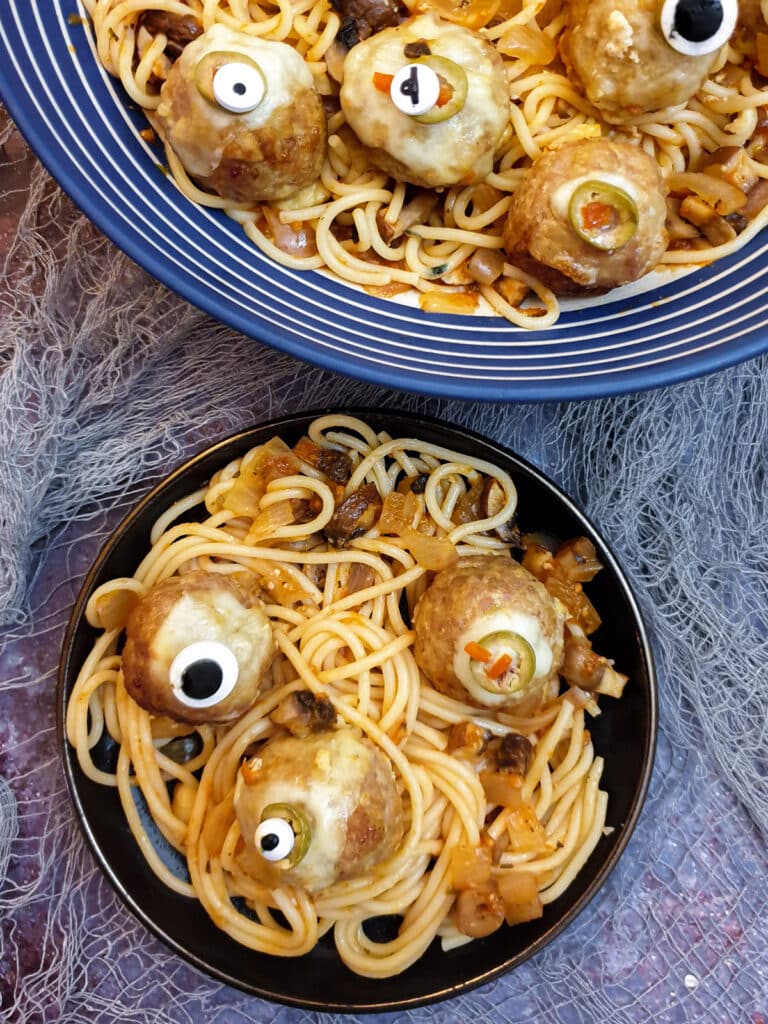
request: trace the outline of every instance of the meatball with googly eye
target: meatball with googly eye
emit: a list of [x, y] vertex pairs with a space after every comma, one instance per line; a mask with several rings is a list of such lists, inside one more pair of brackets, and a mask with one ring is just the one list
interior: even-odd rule
[[234, 806], [243, 840], [248, 850], [248, 873], [266, 885], [298, 885], [313, 893], [324, 889], [338, 880], [360, 877], [395, 852], [403, 833], [403, 815], [398, 786], [390, 760], [378, 747], [352, 727], [344, 726], [302, 738], [278, 734], [240, 767], [235, 789]]
[[133, 609], [127, 623], [122, 658], [123, 681], [128, 694], [145, 710], [188, 724], [225, 723], [241, 717], [256, 702], [276, 649], [269, 618], [257, 600], [246, 596], [236, 584], [220, 574], [197, 571], [165, 579], [154, 586]]
[[698, 92], [717, 62], [720, 50], [735, 28], [738, 4], [733, 0], [574, 0], [566, 5], [567, 22], [560, 49], [569, 75], [607, 122], [620, 124], [630, 123], [646, 114], [685, 103]]
[[310, 185], [319, 177], [326, 149], [326, 118], [309, 66], [293, 47], [280, 42], [264, 40], [217, 23], [188, 45], [171, 68], [161, 90], [160, 103], [152, 119], [166, 145], [174, 152], [186, 171], [197, 183], [227, 199], [244, 202], [281, 200]]
[[425, 13], [379, 32], [353, 47], [345, 57], [340, 100], [346, 119], [376, 165], [398, 180], [429, 188], [479, 182], [492, 171], [495, 153], [509, 126], [510, 104], [503, 62], [493, 45], [478, 33]]

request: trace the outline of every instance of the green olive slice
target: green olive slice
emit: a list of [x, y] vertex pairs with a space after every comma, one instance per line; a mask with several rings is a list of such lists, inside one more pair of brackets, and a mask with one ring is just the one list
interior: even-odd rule
[[487, 635], [477, 642], [479, 647], [491, 654], [490, 658], [481, 661], [470, 657], [470, 670], [477, 683], [484, 689], [492, 693], [513, 693], [525, 689], [534, 677], [536, 668], [536, 657], [533, 647], [521, 634], [510, 631], [498, 631]]
[[295, 836], [295, 841], [291, 852], [285, 859], [286, 867], [292, 867], [299, 863], [307, 853], [312, 838], [310, 824], [307, 817], [302, 810], [292, 805], [284, 803], [272, 803], [264, 807], [259, 821], [265, 822], [271, 819], [280, 818], [288, 822]]
[[607, 182], [595, 179], [586, 181], [575, 188], [571, 196], [568, 209], [569, 221], [575, 232], [590, 245], [604, 251], [614, 250], [622, 247], [631, 239], [637, 230], [639, 215], [637, 206], [633, 198], [621, 188]]
[[426, 124], [438, 123], [449, 119], [462, 109], [466, 101], [468, 90], [468, 82], [466, 73], [460, 65], [447, 58], [432, 54], [427, 54], [413, 62], [427, 65], [437, 74], [441, 88], [437, 103], [429, 110], [414, 116], [414, 120]]
[[[248, 69], [248, 73], [256, 82], [257, 88], [256, 92], [263, 96], [266, 87], [263, 72], [259, 65], [247, 55], [237, 51], [211, 51], [203, 56], [197, 64], [194, 73], [194, 82], [198, 91], [206, 101], [217, 106], [222, 105], [220, 98], [216, 94], [214, 83], [215, 76], [220, 69], [226, 65], [235, 64], [241, 65]], [[249, 109], [247, 102], [243, 110]], [[228, 108], [236, 112], [235, 108]]]

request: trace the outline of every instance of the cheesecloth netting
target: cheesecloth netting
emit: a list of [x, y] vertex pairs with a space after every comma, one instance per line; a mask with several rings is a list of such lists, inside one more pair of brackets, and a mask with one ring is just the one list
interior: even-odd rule
[[639, 395], [570, 404], [514, 405], [451, 402], [384, 391], [300, 364], [221, 327], [152, 281], [96, 231], [27, 155], [11, 125], [1, 128], [0, 251], [5, 279], [0, 317], [0, 986], [0, 1019], [11, 1024], [46, 1022], [159, 1022], [332, 1021], [332, 1016], [273, 1006], [211, 981], [168, 951], [128, 914], [96, 867], [75, 822], [58, 761], [54, 706], [55, 672], [64, 625], [79, 584], [106, 534], [147, 487], [195, 449], [272, 416], [341, 402], [420, 411], [471, 427], [511, 447], [547, 473], [579, 502], [610, 542], [636, 590], [654, 645], [660, 681], [661, 736], [650, 796], [630, 847], [599, 897], [555, 943], [506, 978], [452, 1002], [399, 1015], [401, 1021], [563, 1021], [764, 1022], [768, 1016], [768, 850], [768, 680], [765, 673], [768, 620], [766, 487], [768, 395], [768, 359], [759, 359], [702, 380]]

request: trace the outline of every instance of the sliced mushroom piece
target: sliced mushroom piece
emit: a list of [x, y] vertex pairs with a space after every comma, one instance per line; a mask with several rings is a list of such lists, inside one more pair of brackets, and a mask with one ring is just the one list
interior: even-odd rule
[[592, 542], [587, 537], [581, 536], [564, 542], [557, 550], [553, 563], [553, 570], [567, 579], [580, 582], [590, 582], [603, 567], [597, 556], [596, 550]]
[[413, 476], [405, 477], [400, 480], [396, 489], [398, 493], [403, 494], [411, 493], [419, 495], [424, 493], [429, 477], [428, 473], [423, 473]]
[[[480, 498], [480, 515], [484, 518], [489, 518], [499, 513], [507, 500], [507, 496], [503, 488], [495, 478], [487, 477], [484, 483]], [[495, 527], [495, 531], [499, 538], [505, 542], [519, 544], [521, 540], [520, 531], [512, 518], [507, 522]]]
[[356, 537], [361, 535], [374, 526], [380, 516], [382, 508], [382, 500], [374, 483], [368, 483], [361, 486], [346, 497], [337, 507], [331, 519], [325, 527], [325, 533], [329, 542], [336, 546], [343, 546]]
[[426, 222], [438, 204], [440, 197], [434, 190], [418, 191], [402, 208], [396, 220], [392, 222], [387, 220], [385, 212], [380, 210], [377, 214], [377, 225], [382, 238], [388, 246], [395, 243], [412, 227], [417, 224]]
[[396, 26], [408, 16], [409, 12], [398, 0], [332, 0], [331, 6], [342, 18], [342, 30], [339, 35], [348, 48], [385, 28]]
[[160, 10], [147, 10], [140, 17], [138, 25], [153, 35], [162, 34], [166, 36], [167, 41], [164, 52], [172, 61], [177, 59], [181, 54], [185, 46], [202, 34], [203, 29], [201, 24], [193, 14], [182, 15]]
[[515, 733], [510, 733], [502, 737], [494, 752], [498, 768], [518, 774], [524, 777], [527, 773], [533, 758], [533, 746], [526, 736]]
[[331, 448], [326, 448], [316, 444], [306, 437], [302, 437], [293, 448], [293, 453], [300, 459], [308, 463], [335, 483], [344, 484], [348, 481], [352, 471], [352, 464], [348, 455], [344, 452]]
[[471, 721], [461, 721], [452, 726], [448, 733], [447, 752], [464, 760], [471, 760], [479, 758], [484, 752], [490, 740], [490, 733], [482, 727]]
[[317, 695], [308, 690], [298, 690], [288, 695], [269, 716], [273, 722], [286, 728], [295, 736], [301, 737], [331, 729], [336, 724], [336, 711], [328, 697]]

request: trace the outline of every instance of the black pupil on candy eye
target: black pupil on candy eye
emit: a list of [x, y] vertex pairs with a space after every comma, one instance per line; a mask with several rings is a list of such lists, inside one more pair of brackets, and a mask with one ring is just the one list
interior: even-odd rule
[[674, 30], [685, 39], [694, 42], [703, 42], [715, 35], [723, 20], [723, 8], [720, 0], [680, 0], [675, 11]]
[[209, 659], [202, 659], [192, 663], [183, 670], [182, 677], [182, 690], [190, 699], [201, 700], [211, 697], [217, 692], [221, 685], [223, 678], [223, 673], [221, 667], [216, 661]]
[[400, 92], [404, 95], [410, 97], [413, 106], [417, 105], [419, 101], [419, 87], [418, 72], [415, 67], [411, 67], [408, 78], [400, 84]]
[[267, 852], [274, 850], [278, 845], [280, 840], [277, 834], [273, 833], [268, 833], [261, 838], [261, 845], [262, 849]]
[[233, 85], [233, 91], [237, 94], [242, 96], [246, 93], [247, 89], [246, 85], [242, 82], [238, 82]]

